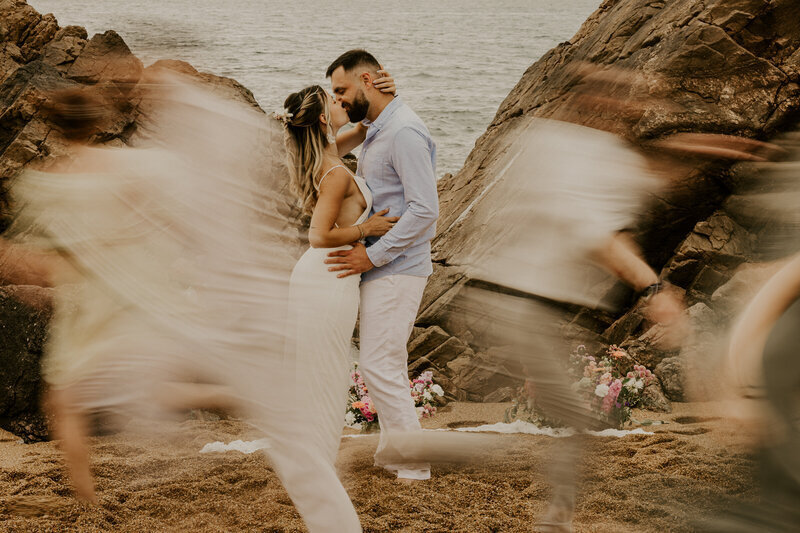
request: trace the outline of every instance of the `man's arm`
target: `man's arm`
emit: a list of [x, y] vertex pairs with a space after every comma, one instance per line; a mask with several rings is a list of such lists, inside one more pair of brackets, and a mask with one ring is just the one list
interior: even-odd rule
[[379, 267], [392, 261], [421, 237], [437, 221], [439, 210], [436, 180], [430, 144], [423, 134], [412, 128], [407, 127], [400, 130], [394, 139], [393, 164], [403, 186], [407, 208], [393, 228], [378, 241], [367, 249], [367, 255], [374, 266]]

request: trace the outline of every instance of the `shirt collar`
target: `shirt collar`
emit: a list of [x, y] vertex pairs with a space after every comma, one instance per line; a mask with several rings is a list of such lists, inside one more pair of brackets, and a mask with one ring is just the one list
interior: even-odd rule
[[400, 97], [395, 96], [391, 102], [386, 106], [375, 120], [374, 122], [364, 119], [362, 122], [365, 126], [375, 128], [373, 129], [380, 130], [385, 125], [396, 110], [400, 107], [401, 103]]

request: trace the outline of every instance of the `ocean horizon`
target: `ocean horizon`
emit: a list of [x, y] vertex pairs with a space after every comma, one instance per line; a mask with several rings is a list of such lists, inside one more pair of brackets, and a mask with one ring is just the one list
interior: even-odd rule
[[94, 0], [29, 0], [29, 4], [43, 13], [54, 13], [60, 25], [83, 25], [91, 35], [112, 29], [121, 35], [133, 52], [147, 65], [159, 59], [186, 60], [199, 70], [233, 78], [252, 91], [262, 108], [268, 112], [281, 108], [286, 95], [311, 84], [330, 85], [323, 75], [329, 63], [342, 52], [352, 48], [370, 49], [396, 79], [399, 94], [425, 121], [437, 143], [437, 175], [459, 171], [476, 140], [490, 124], [500, 104], [532, 63], [557, 44], [569, 40], [588, 16], [599, 6], [600, 0], [499, 0], [492, 2], [473, 0], [441, 0], [435, 3], [418, 0], [381, 4], [364, 0], [337, 2], [325, 0], [240, 0], [231, 3], [206, 0], [139, 0], [98, 2]]

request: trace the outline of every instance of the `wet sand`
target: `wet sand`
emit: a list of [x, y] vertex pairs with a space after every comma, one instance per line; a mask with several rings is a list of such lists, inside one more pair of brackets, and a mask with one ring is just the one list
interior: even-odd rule
[[[158, 432], [143, 432], [134, 421], [120, 434], [92, 438], [92, 459], [100, 505], [88, 506], [74, 501], [55, 443], [22, 444], [15, 436], [0, 431], [0, 531], [29, 532], [53, 531], [186, 532], [239, 531], [284, 532], [305, 531], [300, 518], [262, 453], [247, 455], [237, 452], [199, 454], [204, 444], [215, 441], [252, 440], [260, 436], [239, 420], [186, 420]], [[756, 496], [752, 484], [754, 462], [741, 427], [720, 417], [718, 405], [709, 403], [675, 404], [673, 414], [635, 412], [637, 419], [666, 420], [670, 424], [645, 427], [653, 435], [634, 435], [621, 438], [590, 437], [574, 529], [580, 532], [640, 532], [692, 531], [687, 521], [697, 514], [708, 516], [721, 511], [721, 499], [732, 496], [752, 501]], [[406, 485], [371, 464], [376, 438], [343, 438], [338, 460], [339, 473], [368, 532], [505, 532], [530, 531], [534, 520], [543, 512], [549, 493], [545, 475], [552, 447], [559, 445], [560, 439], [528, 435], [502, 435], [502, 447], [484, 450], [479, 459], [471, 464], [434, 464], [432, 480]], [[452, 403], [423, 424], [429, 428], [474, 426], [501, 421], [507, 404]]]

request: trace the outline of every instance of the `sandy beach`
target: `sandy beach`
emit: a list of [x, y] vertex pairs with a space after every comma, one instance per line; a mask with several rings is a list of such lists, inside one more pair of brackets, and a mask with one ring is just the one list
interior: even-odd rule
[[[134, 420], [119, 434], [93, 438], [91, 447], [100, 505], [92, 507], [74, 501], [55, 443], [23, 444], [9, 432], [0, 434], [0, 530], [19, 532], [62, 531], [194, 531], [252, 531], [283, 532], [306, 531], [300, 518], [262, 453], [198, 453], [208, 442], [258, 439], [259, 435], [240, 420], [200, 421], [192, 418], [158, 432], [142, 432]], [[636, 419], [664, 420], [669, 424], [644, 427], [654, 434], [620, 437], [590, 437], [575, 525], [578, 532], [690, 531], [687, 521], [697, 513], [707, 515], [720, 511], [722, 497], [755, 498], [752, 481], [754, 463], [740, 428], [719, 416], [719, 405], [707, 403], [676, 404], [669, 415], [637, 410]], [[561, 439], [543, 436], [512, 434], [501, 436], [502, 447], [484, 452], [477, 461], [466, 464], [434, 464], [432, 480], [404, 485], [371, 464], [376, 438], [342, 438], [338, 461], [340, 476], [353, 501], [366, 532], [500, 532], [529, 531], [536, 517], [543, 512], [549, 492], [544, 474], [550, 451]], [[452, 403], [423, 424], [428, 428], [468, 427], [501, 421], [508, 404]]]

